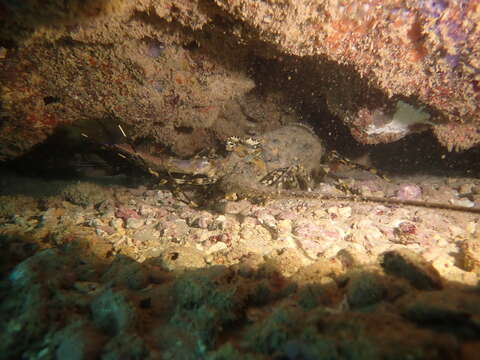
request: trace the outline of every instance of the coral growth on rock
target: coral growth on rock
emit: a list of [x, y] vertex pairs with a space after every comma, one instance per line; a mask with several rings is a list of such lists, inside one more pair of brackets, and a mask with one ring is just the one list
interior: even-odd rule
[[[59, 124], [71, 124], [85, 118], [102, 118], [112, 113], [130, 128], [135, 137], [149, 138], [170, 148], [179, 155], [189, 156], [229, 136], [264, 131], [272, 122], [285, 123], [285, 118], [298, 119], [307, 103], [319, 112], [327, 110], [346, 124], [356, 139], [365, 143], [391, 142], [410, 133], [432, 128], [439, 141], [449, 149], [467, 149], [479, 143], [479, 31], [480, 5], [474, 0], [452, 1], [389, 1], [364, 0], [352, 2], [339, 0], [260, 2], [253, 0], [239, 1], [173, 0], [169, 1], [145, 0], [134, 2], [115, 0], [69, 1], [1, 2], [0, 13], [3, 24], [0, 28], [1, 135], [0, 159], [10, 159], [22, 154], [48, 137]], [[412, 109], [408, 115], [418, 118], [400, 121], [397, 113], [408, 106]], [[272, 111], [266, 122], [262, 114]], [[320, 127], [325, 119], [316, 119]]]

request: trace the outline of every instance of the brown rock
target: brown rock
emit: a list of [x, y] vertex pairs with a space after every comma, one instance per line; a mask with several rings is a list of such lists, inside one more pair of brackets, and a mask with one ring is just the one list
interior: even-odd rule
[[472, 271], [476, 273], [480, 273], [480, 239], [477, 237], [473, 238], [464, 240], [460, 245], [459, 260], [459, 265], [463, 270], [468, 271]]

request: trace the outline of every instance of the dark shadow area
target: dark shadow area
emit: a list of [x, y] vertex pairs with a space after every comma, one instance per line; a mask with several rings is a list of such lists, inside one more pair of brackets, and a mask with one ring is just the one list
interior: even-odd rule
[[12, 171], [22, 176], [36, 177], [46, 180], [76, 180], [103, 176], [107, 177], [121, 174], [134, 175], [134, 171], [127, 162], [112, 151], [108, 147], [126, 141], [118, 126], [119, 121], [111, 120], [108, 116], [104, 119], [90, 119], [79, 122], [72, 125], [58, 126], [53, 133], [43, 142], [38, 144], [25, 154], [13, 160], [2, 162], [2, 168]]
[[[155, 183], [155, 179], [140, 164], [120, 156], [112, 145], [127, 141], [116, 126], [114, 120], [106, 123], [109, 128], [102, 129], [103, 121], [86, 121], [85, 123], [96, 127], [95, 131], [88, 131], [88, 126], [60, 127], [43, 143], [37, 145], [25, 155], [2, 164], [1, 168], [8, 171], [13, 171], [21, 176], [39, 178], [47, 182], [43, 189], [63, 187], [57, 182], [55, 186], [52, 181], [70, 181], [84, 180], [107, 186], [115, 184], [122, 185], [144, 184], [149, 186]], [[385, 174], [396, 176], [430, 175], [442, 177], [480, 177], [480, 149], [476, 148], [460, 153], [446, 151], [429, 132], [411, 135], [394, 143], [374, 145], [360, 145], [352, 138], [347, 128], [338, 121], [332, 120], [320, 129], [316, 126], [314, 130], [322, 137], [328, 151], [336, 150], [343, 156], [354, 160], [367, 154], [371, 166]], [[133, 145], [137, 150], [148, 151], [151, 142], [147, 139], [138, 139]], [[169, 156], [174, 155], [165, 147], [161, 152]], [[217, 154], [221, 158], [224, 145], [222, 143]], [[20, 194], [24, 191], [17, 187]], [[27, 193], [31, 193], [29, 189], [24, 189]], [[90, 134], [87, 138], [81, 135]], [[32, 189], [35, 193], [38, 189]]]
[[393, 174], [405, 175], [420, 174], [431, 174], [439, 176], [457, 176], [480, 177], [480, 148], [476, 147], [466, 151], [460, 152], [449, 152], [445, 147], [441, 146], [430, 132], [426, 132], [418, 134], [413, 134], [405, 138], [393, 143], [376, 145], [371, 147], [370, 156], [374, 165], [378, 168]]
[[97, 16], [106, 14], [114, 7], [117, 0], [95, 0], [91, 1], [73, 0], [47, 0], [43, 1], [27, 0], [0, 0], [0, 45], [9, 48], [14, 48], [20, 45], [24, 41], [30, 38], [37, 28], [46, 25], [53, 28], [61, 26], [68, 27]]
[[387, 101], [386, 96], [380, 90], [372, 88], [365, 79], [361, 79], [353, 68], [317, 58], [304, 59], [278, 54], [277, 60], [254, 57], [251, 74], [257, 85], [256, 91], [260, 96], [265, 92], [275, 90], [281, 92], [286, 102], [300, 114], [302, 120], [311, 126], [320, 137], [329, 151], [334, 150], [348, 158], [353, 159], [367, 155], [372, 166], [385, 173], [400, 175], [429, 174], [439, 176], [463, 176], [476, 177], [480, 176], [479, 147], [461, 152], [450, 152], [436, 140], [431, 131], [411, 134], [400, 140], [389, 144], [365, 145], [358, 143], [351, 134], [349, 128], [330, 112], [328, 103], [344, 103], [350, 109], [362, 105], [374, 108]]

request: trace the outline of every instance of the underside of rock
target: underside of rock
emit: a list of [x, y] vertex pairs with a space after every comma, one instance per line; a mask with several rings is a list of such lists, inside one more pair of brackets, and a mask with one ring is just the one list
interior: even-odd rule
[[469, 149], [479, 144], [479, 32], [477, 27], [480, 5], [474, 1], [451, 2], [389, 1], [298, 1], [260, 2], [252, 0], [235, 2], [217, 0], [175, 1], [146, 0], [130, 2], [120, 0], [52, 1], [45, 2], [25, 1], [21, 5], [5, 0], [0, 5], [0, 15], [3, 24], [0, 29], [1, 133], [0, 159], [6, 160], [18, 157], [49, 137], [62, 125], [99, 137], [99, 126], [81, 126], [94, 119], [109, 123], [122, 123], [134, 139], [146, 139], [154, 146], [165, 146], [179, 156], [190, 156], [232, 136], [259, 134], [290, 122], [306, 121], [322, 129], [345, 126], [356, 141], [366, 144], [388, 143], [417, 132], [430, 131], [442, 145], [451, 151]]

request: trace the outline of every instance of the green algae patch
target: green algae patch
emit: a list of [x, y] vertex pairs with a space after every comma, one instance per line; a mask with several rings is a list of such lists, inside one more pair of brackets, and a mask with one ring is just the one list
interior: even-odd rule
[[171, 319], [171, 323], [186, 328], [194, 333], [197, 337], [201, 345], [209, 348], [215, 345], [218, 336], [225, 326], [231, 323], [239, 317], [237, 311], [241, 298], [236, 295], [236, 286], [225, 283], [226, 268], [220, 267], [214, 267], [205, 272], [195, 272], [182, 275], [175, 283], [173, 287], [176, 306], [174, 313]]

